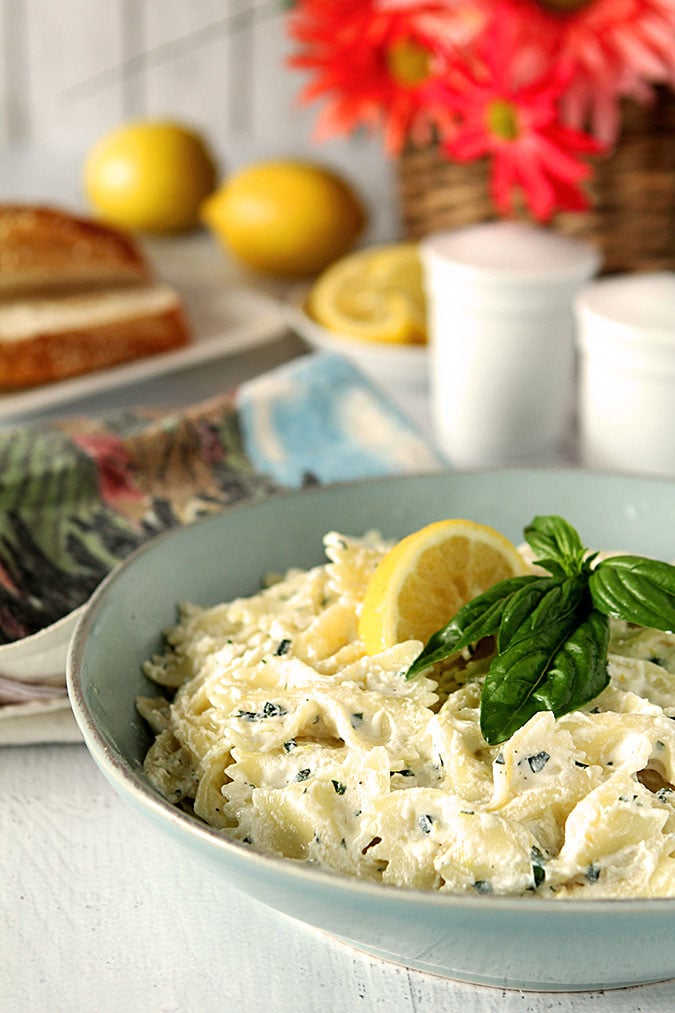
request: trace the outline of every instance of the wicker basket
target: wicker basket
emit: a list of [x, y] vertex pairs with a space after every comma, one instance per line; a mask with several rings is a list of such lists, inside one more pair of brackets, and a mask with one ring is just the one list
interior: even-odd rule
[[[595, 160], [593, 177], [589, 185], [592, 207], [586, 213], [559, 213], [552, 224], [562, 234], [583, 238], [597, 245], [603, 255], [604, 273], [675, 269], [675, 94], [666, 88], [658, 90], [656, 101], [648, 106], [626, 104], [623, 113], [621, 138], [611, 155]], [[432, 232], [494, 219], [496, 215], [489, 199], [487, 182], [488, 168], [486, 160], [462, 165], [448, 161], [434, 146], [424, 149], [407, 149], [398, 160], [397, 177], [403, 225], [407, 238], [418, 239]]]

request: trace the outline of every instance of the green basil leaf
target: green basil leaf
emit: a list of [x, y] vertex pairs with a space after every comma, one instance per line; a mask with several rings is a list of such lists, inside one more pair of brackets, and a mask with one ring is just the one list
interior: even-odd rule
[[508, 738], [536, 712], [545, 708], [535, 694], [545, 680], [549, 669], [564, 644], [587, 615], [584, 592], [586, 578], [578, 578], [563, 582], [552, 581], [548, 594], [539, 602], [534, 612], [512, 637], [507, 648], [499, 652], [491, 664], [482, 690], [480, 723], [483, 736], [489, 744], [496, 744]]
[[545, 709], [551, 710], [557, 718], [584, 705], [597, 697], [610, 681], [607, 661], [609, 638], [609, 618], [592, 608], [587, 617], [568, 638], [557, 653], [546, 674], [546, 679], [535, 691], [533, 695]]
[[522, 641], [494, 659], [486, 677], [481, 697], [480, 727], [484, 738], [488, 744], [497, 744], [507, 739], [543, 707], [533, 694], [544, 678], [552, 656], [562, 640], [547, 649], [542, 643], [535, 650], [528, 642]]
[[563, 518], [556, 515], [536, 516], [524, 530], [525, 538], [538, 557], [535, 561], [556, 576], [573, 576], [579, 574], [582, 570], [585, 549], [577, 532], [572, 525]]
[[531, 575], [511, 578], [499, 582], [482, 594], [473, 599], [457, 612], [448, 624], [432, 635], [421, 653], [408, 669], [406, 679], [412, 678], [432, 665], [449, 657], [465, 647], [498, 632], [504, 607], [510, 596], [519, 589], [529, 584], [539, 582], [541, 578]]
[[533, 635], [537, 635], [551, 625], [555, 625], [569, 618], [575, 623], [580, 621], [582, 617], [581, 609], [587, 586], [587, 578], [582, 576], [562, 580], [555, 578], [542, 578], [538, 586], [533, 585], [522, 589], [510, 599], [505, 608], [498, 636], [498, 649], [501, 653], [512, 644]]
[[667, 563], [635, 556], [615, 556], [607, 559], [598, 564], [589, 577], [589, 587], [595, 607], [606, 615], [636, 623], [642, 626], [659, 629], [669, 633], [675, 632], [675, 567]]

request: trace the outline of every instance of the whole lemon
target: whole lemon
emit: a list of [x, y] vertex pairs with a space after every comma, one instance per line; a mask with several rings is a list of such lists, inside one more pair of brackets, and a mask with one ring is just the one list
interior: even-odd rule
[[366, 222], [366, 212], [359, 197], [349, 183], [335, 172], [312, 162], [297, 160], [278, 160], [255, 163], [234, 174], [206, 200], [202, 208], [202, 217], [226, 250], [255, 271], [280, 277], [302, 277], [316, 273], [349, 250], [355, 243]]
[[146, 120], [122, 125], [102, 137], [89, 153], [84, 166], [84, 188], [90, 202], [104, 219], [117, 226], [148, 232], [178, 232], [190, 229], [199, 224], [199, 206], [217, 184], [216, 164], [205, 142], [197, 133], [177, 122]]

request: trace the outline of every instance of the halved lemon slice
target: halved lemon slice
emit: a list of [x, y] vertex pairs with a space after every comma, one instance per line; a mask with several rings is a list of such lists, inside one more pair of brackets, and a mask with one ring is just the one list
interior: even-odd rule
[[499, 581], [526, 573], [527, 568], [516, 547], [503, 535], [491, 527], [463, 519], [449, 519], [432, 523], [402, 539], [380, 561], [367, 585], [359, 621], [359, 634], [369, 654], [375, 654], [405, 640], [416, 639], [426, 643], [430, 636], [448, 622], [461, 607]]
[[423, 286], [423, 273], [417, 243], [400, 243], [366, 249], [341, 258], [324, 270], [311, 288], [307, 301], [307, 312], [320, 324], [330, 330], [364, 341], [399, 343], [424, 343], [427, 337], [426, 302]]

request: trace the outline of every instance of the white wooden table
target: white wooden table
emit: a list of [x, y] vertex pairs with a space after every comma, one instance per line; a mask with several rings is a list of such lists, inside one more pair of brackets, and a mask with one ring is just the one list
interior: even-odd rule
[[[375, 1010], [387, 1013], [428, 1010], [472, 1012], [539, 1013], [625, 1013], [675, 1010], [675, 981], [615, 992], [572, 994], [538, 994], [470, 986], [414, 972], [371, 958], [246, 898], [231, 884], [214, 880], [204, 870], [169, 849], [163, 837], [117, 797], [98, 772], [83, 745], [33, 745], [0, 749], [0, 1012], [5, 1013], [130, 1013], [235, 1011], [275, 1013], [343, 1013]], [[63, 411], [102, 411], [138, 404], [178, 404], [209, 398], [304, 351], [299, 339], [284, 335], [268, 344], [190, 370], [99, 395], [91, 401], [67, 405]]]
[[396, 1013], [429, 1010], [469, 1013], [549, 1013], [626, 1013], [675, 1010], [675, 982], [603, 993], [535, 994], [466, 985], [412, 971], [373, 959], [258, 904], [167, 848], [164, 837], [119, 799], [97, 770], [83, 745], [13, 747], [0, 752], [0, 848], [3, 884], [0, 896], [0, 1008], [7, 1013], [135, 1013], [231, 1011], [277, 1013], [373, 1011]]

